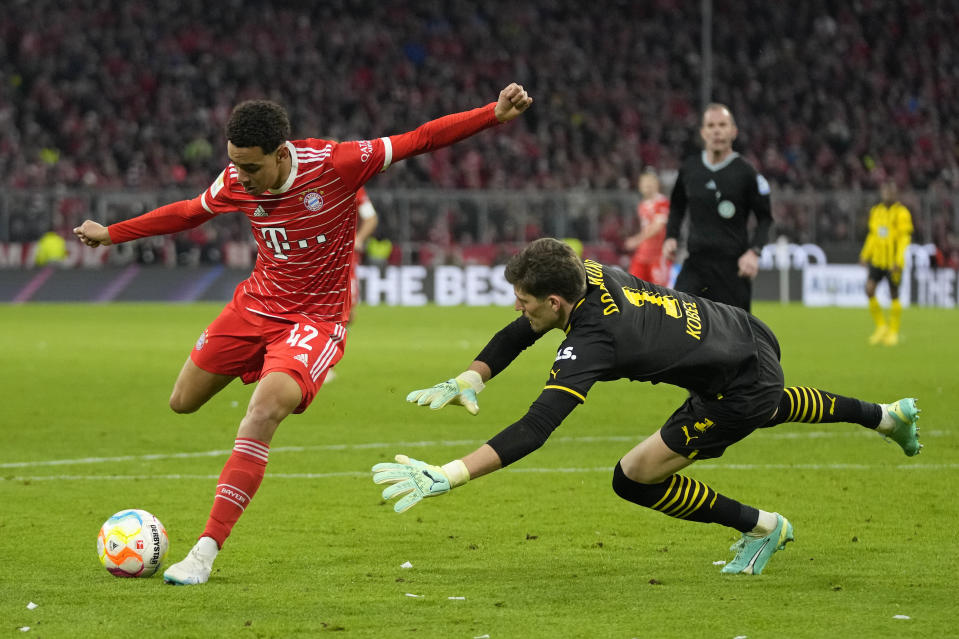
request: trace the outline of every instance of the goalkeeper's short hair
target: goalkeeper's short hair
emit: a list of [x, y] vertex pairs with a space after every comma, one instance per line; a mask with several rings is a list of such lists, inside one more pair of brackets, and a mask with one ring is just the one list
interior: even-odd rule
[[539, 299], [556, 293], [571, 303], [578, 300], [586, 293], [586, 271], [583, 262], [569, 245], [554, 238], [540, 238], [531, 243], [507, 262], [504, 275], [507, 281], [522, 291]]

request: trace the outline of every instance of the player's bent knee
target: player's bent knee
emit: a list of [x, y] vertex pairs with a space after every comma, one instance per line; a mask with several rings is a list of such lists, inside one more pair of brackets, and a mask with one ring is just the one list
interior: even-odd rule
[[621, 464], [617, 463], [613, 474], [612, 486], [615, 493], [623, 499], [649, 508], [663, 497], [663, 483], [647, 484], [637, 482], [627, 477], [622, 468]]
[[648, 452], [641, 452], [634, 449], [618, 462], [617, 466], [623, 474], [623, 478], [636, 483], [653, 484], [660, 482], [673, 473], [665, 470], [651, 458]]
[[273, 432], [278, 424], [290, 414], [294, 412], [302, 402], [303, 392], [299, 381], [290, 374], [283, 372], [271, 372], [261, 380], [253, 394], [245, 416], [241, 424], [241, 429], [245, 432], [252, 432], [264, 436]]
[[170, 396], [169, 405], [172, 411], [179, 414], [187, 414], [195, 412], [202, 406], [202, 403], [192, 402], [188, 402], [180, 395], [175, 392]]
[[264, 403], [251, 403], [248, 408], [245, 418], [246, 421], [252, 424], [263, 425], [273, 425], [277, 424], [288, 416], [294, 410], [290, 406], [279, 403]]

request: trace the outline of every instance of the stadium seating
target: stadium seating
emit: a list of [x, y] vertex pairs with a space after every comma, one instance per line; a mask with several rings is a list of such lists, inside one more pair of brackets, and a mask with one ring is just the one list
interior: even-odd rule
[[[602, 11], [585, 12], [576, 0], [542, 3], [486, 2], [410, 3], [397, 0], [273, 5], [237, 0], [224, 12], [217, 4], [110, 0], [9, 2], [0, 18], [5, 83], [0, 88], [0, 179], [7, 189], [76, 187], [201, 190], [227, 161], [221, 133], [232, 104], [249, 97], [272, 97], [289, 106], [295, 135], [346, 139], [402, 132], [438, 115], [488, 102], [505, 82], [515, 79], [528, 86], [538, 104], [504, 136], [482, 135], [457, 148], [404, 162], [371, 183], [372, 188], [513, 189], [632, 189], [635, 175], [648, 164], [668, 173], [698, 145], [701, 2], [609, 2]], [[959, 190], [959, 166], [953, 122], [959, 117], [959, 54], [951, 45], [956, 19], [937, 3], [771, 3], [760, 0], [713, 0], [713, 98], [730, 105], [741, 128], [738, 146], [777, 188], [793, 191], [871, 189], [888, 174], [914, 189]], [[936, 239], [948, 254], [955, 239], [955, 211], [942, 211]], [[38, 236], [45, 230], [14, 219], [10, 211], [0, 225], [0, 241], [12, 241], [15, 230]], [[786, 219], [787, 227], [803, 228], [803, 219]]]

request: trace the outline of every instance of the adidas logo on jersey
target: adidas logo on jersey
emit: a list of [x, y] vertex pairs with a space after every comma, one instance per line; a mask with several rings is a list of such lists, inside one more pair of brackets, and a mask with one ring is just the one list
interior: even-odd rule
[[253, 214], [254, 217], [266, 217], [269, 215], [268, 214], [262, 206], [263, 205], [258, 205]]
[[716, 190], [717, 186], [714, 180], [711, 179], [706, 183], [705, 188], [711, 190]]
[[304, 353], [301, 353], [294, 356], [294, 359], [301, 362], [303, 365], [308, 367], [308, 355]]

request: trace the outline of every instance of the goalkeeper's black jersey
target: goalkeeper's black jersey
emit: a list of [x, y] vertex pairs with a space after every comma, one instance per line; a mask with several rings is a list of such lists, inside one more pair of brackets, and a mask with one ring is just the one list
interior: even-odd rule
[[[704, 396], [715, 396], [725, 390], [733, 379], [743, 383], [743, 375], [755, 373], [758, 356], [753, 332], [749, 315], [743, 310], [649, 283], [619, 270], [586, 259], [588, 285], [586, 296], [575, 305], [566, 329], [567, 335], [559, 348], [538, 403], [550, 404], [551, 414], [564, 418], [573, 407], [568, 398], [583, 402], [594, 382], [621, 379], [676, 385]], [[488, 364], [495, 375], [543, 334], [534, 333], [526, 317], [520, 317], [499, 332], [476, 359]]]
[[[666, 237], [679, 238], [681, 224], [688, 208], [690, 216], [689, 235], [686, 243], [690, 254], [720, 257], [738, 257], [751, 248], [760, 251], [767, 241], [772, 222], [769, 185], [750, 163], [735, 153], [716, 165], [709, 164], [704, 153], [686, 159], [681, 167], [671, 195]], [[747, 234], [750, 213], [755, 214], [757, 223], [751, 237]]]
[[[741, 309], [648, 283], [622, 271], [586, 260], [587, 292], [571, 312], [564, 339], [550, 369], [544, 389], [525, 415], [487, 442], [506, 466], [539, 447], [578, 404], [584, 402], [592, 385], [599, 381], [626, 379], [676, 385], [713, 400], [732, 387], [740, 389], [757, 381], [760, 368], [757, 340], [776, 340], [761, 322]], [[522, 316], [497, 333], [476, 359], [487, 364], [494, 376], [503, 370], [517, 355], [545, 333], [535, 334], [527, 318]]]

